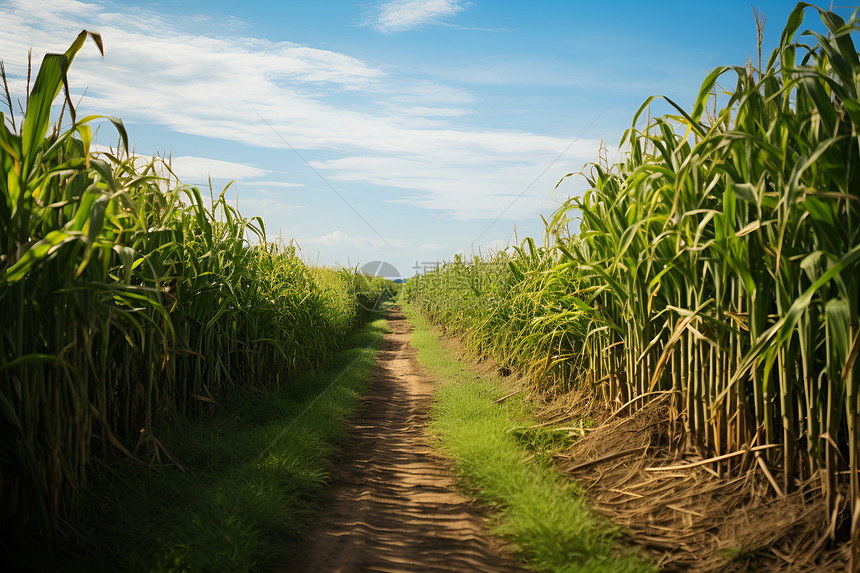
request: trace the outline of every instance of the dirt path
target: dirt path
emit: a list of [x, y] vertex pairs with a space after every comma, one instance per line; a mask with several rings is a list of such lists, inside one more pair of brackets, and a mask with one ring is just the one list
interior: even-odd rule
[[388, 320], [392, 333], [385, 336], [373, 374], [373, 386], [359, 409], [351, 431], [351, 444], [336, 463], [323, 513], [313, 518], [311, 530], [294, 561], [284, 566], [283, 571], [353, 572], [358, 571], [521, 571], [517, 566], [504, 558], [500, 541], [487, 535], [482, 525], [484, 515], [473, 503], [457, 492], [454, 478], [443, 460], [429, 445], [425, 430], [430, 397], [436, 383], [421, 372], [416, 359], [416, 351], [409, 343], [412, 327], [399, 309], [393, 309]]

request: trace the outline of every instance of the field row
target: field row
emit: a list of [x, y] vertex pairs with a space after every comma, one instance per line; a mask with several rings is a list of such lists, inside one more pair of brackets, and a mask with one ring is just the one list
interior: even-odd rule
[[[860, 505], [858, 426], [860, 327], [860, 98], [860, 61], [852, 39], [860, 24], [800, 3], [791, 14], [779, 47], [764, 66], [719, 67], [706, 78], [691, 112], [666, 99], [677, 113], [645, 119], [652, 97], [641, 106], [624, 138], [629, 153], [614, 166], [601, 159], [584, 173], [590, 190], [569, 200], [548, 220], [543, 247], [530, 238], [514, 249], [490, 257], [456, 258], [442, 269], [411, 279], [404, 288], [407, 299], [441, 324], [460, 331], [474, 349], [529, 374], [539, 389], [548, 392], [586, 389], [609, 409], [636, 408], [656, 398], [668, 399], [679, 430], [670, 437], [675, 448], [691, 447], [706, 456], [732, 453], [751, 446], [779, 445], [766, 451], [767, 468], [775, 491], [782, 495], [809, 478], [820, 476], [824, 497], [845, 524]], [[829, 30], [828, 36], [800, 31], [805, 15], [820, 17]], [[731, 457], [720, 465], [721, 471], [741, 471], [741, 457]], [[733, 87], [720, 87], [732, 77]]]
[[[2, 331], [0, 354], [0, 426], [4, 438], [0, 447], [0, 508], [10, 531], [46, 534], [50, 539], [60, 519], [74, 514], [94, 454], [119, 450], [132, 460], [173, 464], [171, 455], [152, 432], [155, 421], [169, 422], [216, 408], [223, 393], [234, 386], [257, 391], [288, 390], [295, 374], [316, 369], [388, 291], [391, 283], [350, 270], [307, 267], [292, 245], [267, 242], [262, 218], [245, 218], [226, 199], [226, 190], [204, 197], [198, 188], [180, 185], [164, 161], [130, 156], [125, 128], [116, 118], [75, 117], [74, 108], [66, 105], [56, 124], [51, 124], [52, 104], [64, 86], [67, 69], [89, 35], [84, 31], [65, 54], [47, 54], [36, 76], [21, 123], [0, 113], [0, 308]], [[115, 153], [94, 153], [91, 124], [105, 120], [113, 122], [120, 142]], [[61, 127], [63, 116], [72, 121], [68, 130]], [[89, 34], [100, 49], [100, 36]]]

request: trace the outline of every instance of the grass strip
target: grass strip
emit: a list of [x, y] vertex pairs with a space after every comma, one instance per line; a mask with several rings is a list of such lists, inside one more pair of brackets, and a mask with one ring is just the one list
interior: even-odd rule
[[589, 509], [580, 486], [553, 470], [548, 456], [535, 456], [512, 429], [531, 424], [529, 403], [520, 396], [513, 396], [497, 405], [493, 402], [506, 394], [497, 380], [484, 377], [478, 378], [445, 348], [427, 320], [411, 307], [404, 305], [404, 312], [415, 327], [413, 342], [418, 351], [418, 361], [443, 382], [435, 396], [431, 414], [431, 430], [437, 435], [440, 448], [453, 459], [466, 484], [481, 502], [493, 507], [492, 532], [514, 543], [519, 557], [537, 571], [597, 572], [656, 571], [656, 567], [639, 552], [618, 543], [624, 531]]
[[[63, 557], [62, 570], [189, 571], [251, 571], [272, 562], [298, 539], [324, 485], [332, 452], [347, 439], [343, 423], [354, 413], [358, 398], [368, 389], [378, 347], [388, 326], [381, 314], [376, 320], [349, 338], [343, 350], [329, 358], [320, 372], [295, 379], [279, 393], [236, 390], [224, 397], [216, 415], [183, 422], [179, 428], [162, 429], [158, 437], [172, 457], [185, 467], [185, 473], [172, 464], [154, 468], [129, 465], [124, 459], [102, 464], [88, 495], [85, 521], [71, 554]], [[40, 565], [32, 553], [26, 557], [26, 569], [53, 569], [57, 562]]]

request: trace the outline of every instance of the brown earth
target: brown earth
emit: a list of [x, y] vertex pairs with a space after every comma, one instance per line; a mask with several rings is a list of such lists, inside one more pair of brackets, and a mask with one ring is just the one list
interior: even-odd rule
[[[658, 399], [629, 415], [611, 416], [574, 391], [567, 399], [557, 396], [547, 400], [544, 412], [537, 417], [564, 424], [590, 416], [598, 423], [566, 452], [556, 454], [557, 468], [584, 487], [592, 508], [628, 530], [629, 541], [647, 550], [662, 572], [742, 572], [757, 571], [826, 572], [847, 571], [849, 550], [846, 541], [837, 542], [836, 515], [827, 512], [818, 477], [796, 484], [792, 492], [775, 494], [763, 470], [766, 462], [757, 463], [755, 454], [732, 458], [733, 465], [709, 463], [693, 448], [680, 442], [681, 430], [670, 414], [667, 399]], [[847, 498], [842, 494], [836, 504], [847, 511]]]
[[311, 529], [291, 561], [275, 568], [284, 571], [364, 572], [435, 571], [519, 571], [523, 570], [505, 553], [502, 541], [487, 534], [484, 527], [485, 514], [475, 503], [458, 492], [449, 462], [431, 447], [426, 425], [431, 396], [438, 382], [424, 374], [416, 360], [416, 350], [409, 343], [412, 327], [399, 309], [393, 309], [387, 321], [392, 333], [385, 335], [372, 376], [372, 387], [359, 409], [350, 429], [350, 443], [334, 464], [323, 512], [311, 519]]

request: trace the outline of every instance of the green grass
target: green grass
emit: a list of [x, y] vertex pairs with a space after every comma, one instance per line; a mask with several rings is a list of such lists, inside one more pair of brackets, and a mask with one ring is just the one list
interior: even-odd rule
[[418, 361], [443, 381], [431, 412], [431, 430], [439, 436], [439, 446], [453, 458], [467, 485], [481, 501], [494, 508], [493, 531], [514, 544], [520, 557], [538, 571], [650, 571], [657, 570], [644, 557], [618, 544], [624, 532], [589, 509], [580, 486], [553, 471], [548, 456], [536, 456], [534, 451], [561, 446], [557, 438], [549, 438], [551, 430], [539, 435], [514, 430], [530, 424], [530, 405], [517, 395], [499, 404], [492, 403], [506, 393], [497, 380], [475, 376], [464, 364], [454, 359], [431, 330], [428, 322], [412, 308], [403, 306], [408, 318], [416, 326], [412, 341], [418, 350]]
[[[97, 470], [87, 499], [88, 515], [71, 555], [62, 556], [63, 570], [198, 571], [250, 571], [278, 558], [297, 540], [326, 481], [331, 454], [346, 438], [343, 422], [353, 414], [359, 396], [367, 390], [377, 349], [386, 330], [386, 322], [381, 317], [348, 339], [345, 349], [329, 358], [319, 373], [299, 377], [288, 391], [263, 393], [237, 389], [224, 399], [226, 406], [213, 416], [201, 416], [156, 436], [187, 473], [170, 464], [157, 468], [130, 466], [128, 461], [103, 462]], [[28, 569], [39, 568], [32, 553], [21, 556]], [[59, 563], [46, 561], [41, 569], [53, 570]]]

